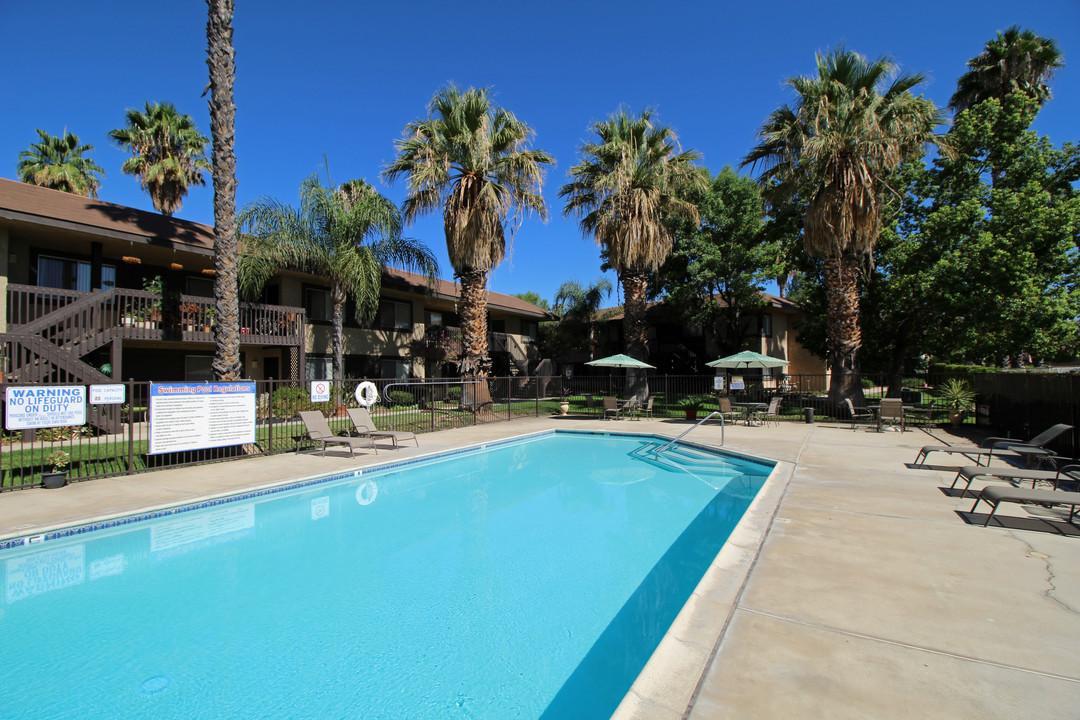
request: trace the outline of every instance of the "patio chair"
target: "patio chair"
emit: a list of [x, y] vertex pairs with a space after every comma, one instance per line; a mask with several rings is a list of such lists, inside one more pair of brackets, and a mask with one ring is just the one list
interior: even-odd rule
[[719, 398], [719, 410], [726, 423], [732, 423], [737, 422], [740, 412], [733, 408], [731, 402], [730, 398], [726, 396]]
[[905, 431], [904, 420], [903, 400], [899, 398], [883, 398], [880, 403], [877, 420], [877, 429], [880, 433], [883, 426], [887, 424], [891, 427], [895, 427], [898, 423], [901, 432]]
[[757, 420], [763, 424], [771, 422], [779, 427], [779, 410], [782, 400], [782, 396], [773, 396], [770, 400], [768, 407], [766, 409], [760, 410], [754, 412], [751, 421]]
[[917, 405], [908, 413], [913, 423], [921, 424], [927, 426], [933, 424], [936, 401], [932, 401], [926, 404]]
[[645, 405], [641, 409], [641, 414], [642, 414], [651, 419], [653, 418], [653, 412], [654, 398], [651, 396], [649, 396], [646, 401]]
[[1031, 479], [1032, 489], [1036, 489], [1036, 482], [1043, 481], [1052, 483], [1056, 490], [1061, 483], [1080, 483], [1080, 465], [1073, 464], [1053, 470], [1045, 470], [1021, 469], [1009, 467], [999, 467], [991, 468], [979, 465], [967, 466], [960, 468], [949, 489], [953, 489], [961, 479], [967, 480], [960, 497], [963, 498], [967, 493], [973, 480], [977, 478], [988, 478], [1018, 483]]
[[1004, 450], [1029, 459], [1052, 460], [1054, 452], [1045, 446], [1061, 435], [1073, 429], [1073, 425], [1057, 424], [1025, 442], [1014, 438], [988, 437], [976, 448], [960, 446], [925, 446], [920, 449], [913, 464], [921, 464], [931, 452], [961, 453], [981, 466], [981, 458], [986, 457], [989, 464], [996, 451], [1001, 457]]
[[619, 419], [620, 411], [616, 397], [612, 396], [604, 396], [602, 399], [605, 419], [612, 416], [615, 419]]
[[856, 408], [851, 398], [847, 398], [843, 401], [851, 417], [851, 427], [853, 431], [856, 429], [856, 424], [863, 420], [870, 422], [874, 420], [874, 413], [869, 409], [865, 407], [860, 407]]
[[624, 403], [621, 409], [621, 414], [628, 417], [633, 420], [639, 419], [638, 415], [640, 412], [642, 407], [639, 401], [635, 398], [631, 398]]
[[348, 447], [350, 451], [350, 456], [354, 456], [354, 449], [359, 448], [371, 448], [377, 455], [377, 449], [372, 438], [368, 437], [348, 437], [335, 435], [329, 426], [327, 420], [321, 411], [302, 411], [298, 413], [305, 426], [307, 437], [311, 440], [322, 444], [322, 454], [325, 455], [327, 444], [343, 445]]
[[414, 433], [406, 431], [380, 431], [376, 427], [367, 408], [360, 407], [346, 409], [353, 424], [356, 434], [363, 437], [371, 437], [372, 439], [387, 438], [391, 440], [395, 449], [399, 447], [400, 441], [412, 439], [418, 447], [418, 439]]

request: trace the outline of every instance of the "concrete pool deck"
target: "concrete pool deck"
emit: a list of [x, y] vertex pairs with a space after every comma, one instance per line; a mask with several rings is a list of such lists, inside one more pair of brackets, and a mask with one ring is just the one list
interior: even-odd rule
[[[779, 466], [615, 715], [618, 719], [735, 718], [1072, 718], [1080, 706], [1080, 533], [1063, 522], [1061, 512], [1015, 505], [999, 510], [1003, 526], [980, 527], [985, 506], [980, 506], [977, 525], [965, 522], [974, 501], [944, 493], [956, 471], [907, 468], [922, 444], [964, 444], [940, 430], [879, 433], [830, 424], [781, 423], [779, 427], [727, 426], [724, 448], [780, 461]], [[329, 451], [327, 456], [294, 453], [78, 483], [62, 489], [0, 493], [0, 539], [221, 495], [380, 462], [554, 428], [655, 433], [674, 437], [690, 424], [675, 420], [603, 421], [570, 417], [520, 420], [420, 435], [420, 446], [349, 458], [347, 452]], [[718, 446], [720, 426], [704, 426], [686, 439]], [[970, 463], [941, 455], [930, 458], [941, 467]]]

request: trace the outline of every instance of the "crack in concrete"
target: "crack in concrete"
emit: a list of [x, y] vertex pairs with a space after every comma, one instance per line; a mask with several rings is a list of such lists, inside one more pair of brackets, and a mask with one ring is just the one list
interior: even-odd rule
[[1057, 589], [1054, 581], [1056, 576], [1051, 556], [1038, 551], [1034, 546], [1025, 539], [1018, 536], [1011, 529], [1007, 534], [1022, 544], [1027, 550], [1027, 556], [1042, 560], [1046, 571], [1046, 579], [1047, 589], [1042, 593], [1044, 597], [1058, 605], [1063, 609], [1071, 614], [1080, 615], [1080, 609], [1075, 608], [1056, 595]]

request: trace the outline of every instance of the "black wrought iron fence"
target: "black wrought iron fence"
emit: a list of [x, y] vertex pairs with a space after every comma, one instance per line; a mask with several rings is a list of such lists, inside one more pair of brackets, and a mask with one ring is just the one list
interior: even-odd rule
[[[120, 408], [120, 431], [108, 434], [88, 426], [5, 432], [0, 447], [0, 491], [39, 486], [44, 471], [63, 470], [71, 480], [83, 480], [243, 457], [294, 451], [311, 445], [298, 413], [303, 410], [322, 410], [334, 432], [344, 434], [354, 430], [346, 410], [357, 405], [356, 388], [364, 380], [349, 380], [333, 391], [328, 402], [312, 402], [310, 384], [282, 380], [256, 381], [255, 443], [150, 455], [149, 382], [124, 382], [127, 402]], [[602, 417], [605, 397], [627, 398], [632, 389], [627, 377], [621, 374], [585, 377], [542, 376], [489, 378], [485, 381], [392, 379], [373, 380], [379, 395], [371, 413], [378, 428], [423, 433], [484, 423], [560, 414], [564, 403], [569, 414]], [[804, 423], [813, 415], [815, 421], [848, 421], [846, 413], [829, 404], [826, 375], [747, 376], [733, 389], [727, 376], [721, 389], [713, 376], [648, 376], [647, 389], [655, 418], [682, 418], [688, 405], [700, 405], [699, 413], [717, 409], [722, 393], [736, 402], [767, 402], [774, 396], [781, 396], [779, 419]], [[1002, 373], [976, 376], [974, 383], [978, 396], [976, 414], [996, 434], [1027, 438], [1058, 422], [1080, 426], [1080, 376]], [[902, 392], [905, 402], [927, 406], [933, 398], [933, 385], [945, 379], [934, 377], [927, 383], [909, 381]], [[888, 389], [885, 378], [863, 377], [863, 394], [871, 405], [885, 396]], [[1055, 447], [1061, 455], [1077, 456], [1077, 436], [1068, 434]], [[945, 421], [944, 410], [934, 419]], [[10, 385], [0, 383], [0, 394]]]

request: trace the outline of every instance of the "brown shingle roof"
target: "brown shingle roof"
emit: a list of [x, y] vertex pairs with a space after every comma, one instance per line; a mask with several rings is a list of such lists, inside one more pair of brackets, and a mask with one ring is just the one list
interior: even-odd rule
[[212, 252], [214, 241], [213, 229], [205, 225], [59, 191], [0, 178], [0, 217], [41, 225], [65, 228], [152, 244], [169, 244], [203, 254]]
[[[213, 228], [206, 225], [15, 181], [0, 178], [0, 217], [38, 225], [66, 228], [95, 235], [101, 235], [157, 245], [172, 245], [178, 249], [206, 255], [213, 252], [214, 239]], [[488, 291], [488, 305], [494, 308], [540, 318], [551, 317], [549, 312], [516, 297]], [[396, 269], [388, 269], [387, 276], [392, 285], [395, 280], [413, 292], [427, 293], [428, 286], [424, 276]], [[460, 288], [456, 283], [437, 279], [434, 291], [437, 296], [454, 300], [460, 298]]]

